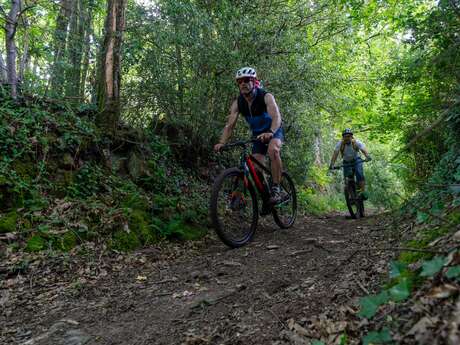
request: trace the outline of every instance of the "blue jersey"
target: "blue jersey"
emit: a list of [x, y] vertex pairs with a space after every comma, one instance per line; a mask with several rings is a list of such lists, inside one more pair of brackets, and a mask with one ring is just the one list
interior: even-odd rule
[[238, 111], [242, 114], [249, 125], [254, 137], [262, 133], [267, 132], [270, 130], [272, 119], [268, 113], [264, 98], [267, 93], [266, 91], [258, 87], [255, 91], [255, 96], [250, 108], [244, 96], [240, 94], [238, 98]]

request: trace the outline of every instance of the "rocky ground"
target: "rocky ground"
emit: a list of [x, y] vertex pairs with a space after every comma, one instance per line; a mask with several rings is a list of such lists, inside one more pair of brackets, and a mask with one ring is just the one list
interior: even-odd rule
[[230, 250], [211, 234], [202, 241], [146, 248], [130, 254], [99, 254], [100, 249], [89, 244], [68, 255], [42, 256], [36, 255], [9, 257], [9, 270], [4, 269], [0, 288], [0, 344], [54, 344], [58, 345], [105, 344], [308, 344], [318, 339], [328, 344], [340, 343], [342, 334], [347, 334], [348, 343], [356, 343], [354, 335], [367, 326], [355, 315], [359, 308], [359, 297], [376, 290], [387, 271], [389, 258], [392, 254], [388, 247], [389, 239], [379, 216], [358, 220], [350, 220], [337, 214], [321, 218], [304, 217], [299, 219], [293, 228], [280, 231], [268, 217], [260, 225], [254, 242], [240, 249]]

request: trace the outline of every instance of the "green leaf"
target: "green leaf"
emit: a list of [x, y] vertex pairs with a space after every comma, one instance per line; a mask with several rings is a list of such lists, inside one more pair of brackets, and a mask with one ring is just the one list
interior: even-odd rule
[[402, 301], [409, 297], [411, 292], [412, 282], [407, 278], [402, 278], [400, 282], [389, 290], [389, 293], [392, 299], [397, 302]]
[[431, 209], [431, 213], [434, 214], [438, 215], [443, 212], [445, 208], [445, 204], [442, 202], [438, 201], [437, 203], [436, 201]]
[[47, 225], [39, 225], [38, 228], [38, 232], [45, 234], [49, 232], [49, 226]]
[[460, 276], [460, 266], [454, 266], [449, 268], [446, 273], [446, 277], [451, 278], [455, 278]]
[[313, 340], [311, 344], [312, 345], [325, 345], [324, 342], [317, 340]]
[[375, 331], [371, 332], [363, 338], [363, 345], [379, 344], [383, 344], [391, 342], [392, 340], [391, 334], [387, 328], [383, 328], [381, 332]]
[[429, 218], [430, 217], [429, 214], [419, 211], [417, 213], [417, 223], [422, 223], [426, 222]]
[[454, 175], [454, 177], [456, 181], [460, 181], [460, 171], [457, 171]]
[[390, 264], [390, 279], [400, 277], [403, 272], [407, 270], [407, 265], [401, 262], [395, 261], [391, 261]]
[[431, 277], [433, 276], [440, 271], [443, 266], [445, 261], [445, 257], [440, 257], [438, 256], [434, 258], [434, 259], [423, 262], [422, 271], [420, 275], [426, 277]]
[[455, 185], [451, 185], [453, 186], [450, 186], [450, 190], [451, 190], [453, 194], [460, 194], [460, 186]]
[[389, 296], [387, 292], [383, 290], [380, 294], [376, 295], [371, 295], [360, 299], [360, 304], [361, 308], [359, 313], [358, 314], [359, 316], [367, 318], [371, 318], [375, 315], [377, 311], [380, 306], [381, 305], [385, 303], [389, 300]]
[[340, 341], [339, 340], [339, 345], [346, 345], [348, 343], [348, 339], [347, 334], [342, 334], [339, 339]]

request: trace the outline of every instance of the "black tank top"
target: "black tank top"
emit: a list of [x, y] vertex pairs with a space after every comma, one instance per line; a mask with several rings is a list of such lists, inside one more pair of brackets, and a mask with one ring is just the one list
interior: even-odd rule
[[255, 98], [252, 103], [250, 112], [248, 103], [242, 94], [239, 95], [238, 100], [238, 108], [240, 113], [245, 117], [255, 116], [259, 116], [263, 115], [263, 113], [267, 112], [267, 109], [264, 98], [267, 93], [266, 91], [260, 88], [257, 88]]
[[256, 90], [256, 94], [251, 106], [251, 110], [250, 111], [248, 103], [242, 94], [238, 97], [238, 108], [240, 113], [242, 114], [249, 125], [252, 131], [254, 136], [258, 135], [265, 132], [269, 131], [271, 126], [272, 120], [268, 113], [264, 98], [267, 93], [265, 90], [258, 88]]

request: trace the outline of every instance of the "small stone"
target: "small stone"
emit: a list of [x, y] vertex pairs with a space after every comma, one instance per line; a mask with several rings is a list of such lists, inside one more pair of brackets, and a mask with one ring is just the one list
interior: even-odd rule
[[274, 250], [279, 249], [279, 246], [277, 245], [268, 245], [266, 248], [269, 250]]
[[237, 267], [242, 266], [242, 264], [238, 262], [234, 261], [224, 261], [222, 264], [225, 266], [233, 267]]
[[453, 236], [453, 240], [457, 242], [460, 242], [460, 230], [456, 232]]

